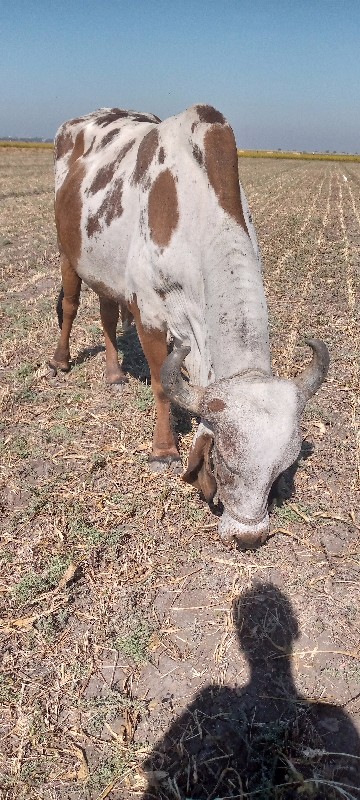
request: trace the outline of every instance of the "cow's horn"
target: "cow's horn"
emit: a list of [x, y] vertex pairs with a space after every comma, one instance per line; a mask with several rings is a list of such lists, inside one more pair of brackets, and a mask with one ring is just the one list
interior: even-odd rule
[[301, 392], [306, 402], [314, 395], [324, 381], [328, 371], [330, 359], [327, 347], [323, 341], [316, 339], [308, 339], [304, 341], [313, 351], [313, 357], [311, 362], [294, 380]]
[[181, 375], [181, 367], [184, 360], [190, 351], [190, 346], [186, 345], [179, 340], [175, 340], [173, 349], [162, 365], [160, 374], [161, 382], [164, 392], [171, 401], [192, 412], [199, 413], [201, 401], [204, 393], [204, 389], [187, 384], [183, 379]]

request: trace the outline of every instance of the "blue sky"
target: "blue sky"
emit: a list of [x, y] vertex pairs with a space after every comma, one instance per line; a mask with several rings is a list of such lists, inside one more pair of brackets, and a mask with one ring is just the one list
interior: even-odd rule
[[226, 115], [234, 129], [239, 147], [351, 151], [360, 151], [360, 0], [178, 0], [0, 0], [0, 135], [52, 137], [61, 122], [103, 106], [115, 106], [153, 112], [162, 118], [176, 113], [197, 102], [206, 102], [216, 106]]

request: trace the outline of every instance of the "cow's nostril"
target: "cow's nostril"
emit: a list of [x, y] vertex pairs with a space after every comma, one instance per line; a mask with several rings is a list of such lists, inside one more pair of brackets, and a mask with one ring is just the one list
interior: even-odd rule
[[219, 531], [220, 537], [224, 544], [229, 545], [235, 539], [237, 546], [241, 549], [255, 549], [262, 545], [266, 540], [269, 532], [269, 518], [267, 513], [260, 523], [254, 524], [249, 523], [247, 524], [238, 522], [225, 510], [219, 521]]
[[239, 534], [235, 534], [234, 538], [238, 547], [242, 550], [252, 549], [256, 549], [262, 545], [266, 541], [268, 534], [268, 530], [265, 530], [261, 532], [252, 532]]

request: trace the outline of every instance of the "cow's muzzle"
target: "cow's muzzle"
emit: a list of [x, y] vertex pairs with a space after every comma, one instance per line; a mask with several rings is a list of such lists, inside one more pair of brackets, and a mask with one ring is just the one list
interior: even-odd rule
[[266, 540], [269, 532], [269, 517], [267, 512], [262, 520], [254, 522], [250, 521], [241, 521], [234, 518], [228, 511], [224, 510], [219, 522], [218, 528], [220, 537], [224, 544], [228, 545], [235, 539], [238, 546], [242, 549], [255, 549], [262, 545]]

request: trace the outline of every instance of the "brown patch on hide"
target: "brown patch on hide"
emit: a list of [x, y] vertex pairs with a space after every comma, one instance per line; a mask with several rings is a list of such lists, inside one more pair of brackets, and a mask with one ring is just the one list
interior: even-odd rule
[[208, 129], [204, 137], [205, 147], [205, 167], [211, 184], [219, 201], [220, 206], [238, 222], [247, 234], [247, 229], [241, 202], [238, 172], [238, 160], [236, 144], [232, 129], [227, 125], [223, 127], [213, 126]]
[[175, 179], [171, 171], [168, 169], [159, 174], [151, 188], [149, 195], [148, 214], [148, 218], [151, 237], [155, 243], [161, 247], [165, 247], [169, 244], [172, 234], [177, 226], [179, 218], [178, 204]]
[[99, 216], [100, 215], [96, 214], [94, 215], [89, 215], [89, 216], [86, 223], [86, 230], [89, 237], [89, 238], [93, 237], [96, 233], [100, 232], [101, 228]]
[[80, 256], [81, 250], [81, 220], [82, 208], [81, 187], [85, 173], [85, 169], [82, 163], [78, 163], [68, 173], [62, 185], [56, 195], [55, 204], [55, 216], [57, 229], [58, 239], [62, 249], [74, 269]]
[[122, 147], [116, 159], [116, 163], [119, 164], [123, 159], [127, 153], [128, 153], [135, 143], [135, 139], [131, 139]]
[[201, 491], [207, 502], [211, 502], [216, 494], [217, 486], [212, 467], [211, 458], [211, 451], [213, 444], [213, 440], [210, 434], [203, 434], [197, 437], [190, 450], [187, 469], [183, 475], [182, 480], [192, 485]]
[[113, 177], [116, 167], [116, 162], [111, 162], [98, 170], [96, 175], [87, 192], [87, 193], [92, 195], [105, 188], [109, 184]]
[[193, 156], [200, 166], [202, 166], [204, 161], [203, 154], [200, 148], [197, 144], [193, 144]]
[[214, 398], [214, 399], [207, 403], [207, 409], [211, 412], [216, 412], [224, 410], [226, 407], [225, 403], [220, 399], [218, 398]]
[[104, 114], [99, 116], [95, 121], [98, 126], [104, 127], [122, 118], [127, 118], [130, 116], [128, 111], [118, 108], [114, 108]]
[[91, 143], [91, 144], [84, 154], [84, 158], [85, 157], [90, 154], [93, 148], [96, 138], [97, 137], [94, 137]]
[[97, 280], [92, 278], [92, 276], [88, 276], [86, 283], [92, 288], [94, 292], [98, 294], [99, 296], [107, 298], [118, 303], [120, 302], [121, 296], [115, 292], [110, 288], [102, 281]]
[[120, 178], [116, 179], [109, 193], [105, 199], [106, 203], [106, 208], [104, 216], [105, 223], [108, 227], [112, 220], [117, 217], [121, 216], [123, 212], [122, 201], [123, 181], [122, 177], [118, 177]]
[[85, 148], [85, 141], [84, 132], [85, 131], [81, 130], [76, 137], [74, 146], [71, 154], [69, 160], [69, 170], [74, 163], [84, 154]]
[[107, 186], [111, 181], [115, 173], [117, 168], [125, 156], [132, 147], [135, 141], [134, 138], [122, 147], [122, 148], [115, 159], [111, 162], [100, 168], [89, 188], [87, 190], [88, 195], [96, 193]]
[[119, 176], [113, 183], [110, 190], [105, 197], [95, 214], [89, 216], [87, 221], [86, 228], [88, 234], [90, 238], [101, 230], [101, 223], [104, 222], [106, 226], [109, 226], [113, 219], [121, 216], [123, 212], [122, 200], [123, 184], [123, 178]]
[[155, 115], [153, 115], [147, 114], [145, 113], [136, 112], [131, 114], [131, 118], [139, 122], [154, 122], [154, 118], [158, 123], [162, 121]]
[[97, 149], [98, 150], [103, 148], [112, 141], [112, 139], [116, 137], [120, 131], [122, 129], [118, 128], [113, 128], [115, 129], [110, 130], [102, 139], [99, 143]]
[[196, 105], [195, 108], [199, 118], [200, 122], [211, 124], [217, 124], [225, 125], [226, 121], [223, 115], [217, 110], [213, 107], [208, 105]]
[[139, 146], [135, 167], [132, 178], [133, 183], [138, 184], [142, 181], [155, 155], [155, 153], [159, 143], [159, 136], [157, 128], [152, 128], [142, 140]]
[[165, 152], [163, 147], [161, 147], [159, 151], [158, 158], [159, 163], [162, 164], [164, 163], [165, 157]]
[[61, 158], [69, 152], [72, 148], [74, 143], [73, 138], [71, 132], [62, 131], [57, 137], [55, 141], [55, 159], [57, 160]]

